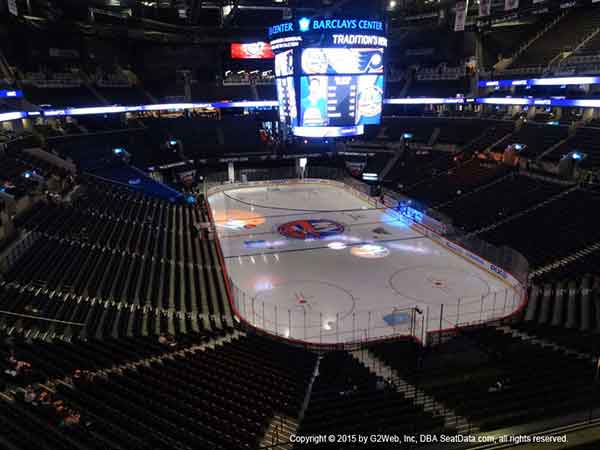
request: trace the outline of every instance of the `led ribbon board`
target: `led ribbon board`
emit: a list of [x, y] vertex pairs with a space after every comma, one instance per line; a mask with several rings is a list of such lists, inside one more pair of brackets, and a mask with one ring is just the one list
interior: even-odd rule
[[[56, 109], [45, 109], [34, 111], [20, 111], [0, 113], [0, 122], [16, 120], [29, 117], [75, 116], [80, 115], [111, 114], [145, 111], [166, 111], [202, 108], [281, 108], [281, 102], [277, 100], [266, 100], [264, 101], [204, 102], [200, 103], [154, 104], [125, 106], [108, 106]], [[560, 97], [541, 98], [525, 97], [491, 97], [469, 98], [442, 98], [424, 97], [422, 98], [392, 98], [383, 100], [383, 104], [397, 105], [467, 104], [472, 103], [494, 105], [504, 105], [566, 107], [600, 108], [600, 99], [575, 99]], [[311, 137], [329, 137], [350, 136], [364, 133], [364, 126], [337, 127], [296, 127], [295, 131], [298, 136]]]
[[583, 85], [600, 84], [600, 77], [596, 76], [576, 76], [572, 77], [552, 77], [546, 78], [526, 79], [510, 80], [512, 79], [496, 80], [482, 80], [478, 82], [479, 87], [489, 88], [521, 86], [556, 86], [579, 85]]
[[230, 51], [232, 59], [273, 59], [274, 57], [270, 44], [263, 42], [255, 42], [251, 43], [232, 43]]
[[17, 111], [19, 112], [16, 112], [0, 113], [0, 122], [7, 121], [17, 120], [28, 116], [27, 112]]
[[384, 52], [387, 45], [384, 22], [377, 20], [358, 18], [299, 18], [269, 27], [270, 44], [275, 54], [275, 69], [280, 119], [296, 136], [311, 137], [325, 137], [350, 136], [364, 133], [364, 125], [376, 125], [380, 123], [383, 101], [384, 75]]

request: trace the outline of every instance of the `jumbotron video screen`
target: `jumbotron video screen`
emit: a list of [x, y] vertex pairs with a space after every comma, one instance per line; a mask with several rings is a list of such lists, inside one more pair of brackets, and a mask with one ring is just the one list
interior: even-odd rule
[[376, 125], [380, 124], [383, 99], [384, 77], [384, 52], [387, 45], [383, 22], [363, 19], [301, 19], [273, 26], [269, 30], [271, 45], [275, 54], [275, 70], [277, 81], [277, 89], [281, 121], [291, 129], [294, 135], [310, 137], [334, 137], [363, 134], [365, 125]]

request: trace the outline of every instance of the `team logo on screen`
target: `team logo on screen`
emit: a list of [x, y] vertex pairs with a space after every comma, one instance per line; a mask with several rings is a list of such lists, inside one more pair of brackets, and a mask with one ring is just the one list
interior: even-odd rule
[[376, 86], [368, 86], [359, 92], [358, 101], [358, 106], [359, 116], [368, 117], [374, 117], [381, 114], [382, 106], [382, 91]]
[[335, 75], [383, 74], [383, 48], [314, 48], [310, 47], [303, 50], [301, 54], [301, 65], [303, 73], [309, 75], [326, 74]]
[[318, 219], [310, 219], [306, 220], [299, 220], [293, 221], [283, 224], [278, 227], [278, 231], [281, 235], [292, 238], [304, 240], [313, 239], [323, 239], [327, 237], [338, 235], [344, 232], [344, 227], [342, 224], [328, 220]]
[[231, 55], [232, 59], [273, 59], [275, 56], [269, 43], [263, 42], [255, 42], [251, 43], [231, 43]]
[[326, 73], [329, 65], [328, 56], [326, 52], [319, 48], [309, 48], [304, 50], [302, 54], [302, 58], [301, 62], [304, 73], [309, 74], [321, 74]]

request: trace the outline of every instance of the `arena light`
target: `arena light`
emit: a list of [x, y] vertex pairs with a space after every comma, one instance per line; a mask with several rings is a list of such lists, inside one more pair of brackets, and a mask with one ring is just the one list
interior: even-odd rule
[[384, 104], [409, 105], [419, 105], [442, 104], [460, 104], [464, 103], [464, 98], [459, 98], [451, 97], [449, 98], [393, 98], [384, 100]]
[[600, 83], [600, 77], [592, 77], [589, 76], [585, 77], [567, 77], [549, 78], [533, 79], [533, 85], [547, 86], [566, 85], [575, 85], [596, 84]]
[[575, 161], [580, 161], [586, 158], [587, 156], [588, 155], [577, 150], [575, 150], [566, 155], [568, 157]]
[[63, 116], [67, 115], [67, 114], [66, 110], [62, 109], [60, 110], [45, 110], [43, 111], [43, 115], [46, 117], [59, 116]]
[[508, 97], [504, 98], [477, 98], [476, 103], [484, 104], [501, 105], [529, 105], [533, 104], [533, 99], [529, 98], [517, 98]]
[[358, 126], [350, 127], [294, 127], [293, 134], [300, 137], [313, 138], [338, 137], [360, 135], [364, 134], [364, 128], [363, 124]]
[[[226, 101], [213, 103], [206, 102], [198, 103], [178, 103], [156, 104], [125, 106], [87, 107], [83, 108], [73, 108], [44, 110], [43, 115], [47, 117], [58, 116], [92, 115], [97, 114], [112, 114], [129, 112], [150, 111], [158, 111], [181, 110], [191, 109], [234, 108], [269, 107], [278, 106], [278, 101], [246, 101], [232, 102]], [[7, 121], [13, 119], [3, 119]], [[3, 120], [1, 114], [0, 120]]]
[[167, 104], [143, 105], [142, 108], [143, 111], [152, 111], [171, 110], [175, 110], [190, 109], [194, 108], [194, 103], [169, 103]]
[[69, 116], [84, 115], [107, 114], [121, 113], [131, 111], [137, 111], [141, 110], [142, 106], [108, 106], [106, 107], [95, 107], [73, 108], [50, 110], [44, 110], [43, 115], [47, 117], [56, 116]]
[[104, 114], [110, 114], [121, 113], [131, 111], [137, 111], [141, 110], [141, 106], [133, 106], [129, 107], [125, 106], [110, 106], [106, 107], [97, 107], [75, 108], [67, 109], [68, 115], [81, 115]]
[[[278, 107], [278, 100], [266, 100], [264, 101], [238, 101], [179, 103], [157, 104], [122, 106], [108, 106], [77, 108], [51, 109], [36, 111], [19, 111], [4, 113], [0, 113], [0, 122], [20, 119], [26, 117], [33, 117], [42, 115], [46, 117], [80, 115], [109, 114], [142, 111], [164, 111], [171, 110], [227, 108], [243, 108]], [[542, 98], [520, 97], [489, 98], [483, 97], [466, 99], [462, 98], [432, 98], [392, 98], [383, 100], [385, 104], [408, 105], [451, 104], [478, 103], [476, 104], [533, 106], [600, 108], [600, 99], [572, 99], [561, 97]], [[364, 127], [359, 126], [352, 129], [345, 127], [340, 128], [322, 127], [295, 127], [295, 134], [304, 137], [324, 138], [355, 135], [364, 133]], [[573, 77], [581, 81], [581, 77]]]
[[600, 108], [600, 99], [552, 99], [552, 106], [562, 106], [569, 107], [567, 106], [581, 107], [596, 108]]
[[558, 86], [579, 85], [600, 84], [600, 77], [596, 76], [582, 76], [578, 77], [554, 77], [546, 78], [524, 79], [510, 80], [512, 79], [500, 80], [485, 80], [479, 81], [478, 86], [481, 87], [499, 87], [524, 86]]
[[27, 113], [26, 112], [22, 112], [18, 112], [0, 113], [0, 121], [8, 121], [20, 119], [24, 117], [26, 117]]
[[362, 175], [362, 179], [365, 181], [378, 181], [378, 174], [374, 173], [363, 173]]
[[242, 101], [222, 102], [218, 102], [210, 104], [213, 108], [243, 108], [274, 107], [278, 107], [279, 103], [275, 100], [273, 101]]

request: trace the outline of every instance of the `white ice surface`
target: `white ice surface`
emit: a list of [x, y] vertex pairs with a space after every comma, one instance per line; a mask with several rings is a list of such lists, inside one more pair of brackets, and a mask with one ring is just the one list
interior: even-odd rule
[[[248, 321], [272, 333], [313, 343], [335, 343], [377, 338], [410, 333], [420, 336], [423, 330], [439, 329], [440, 310], [444, 304], [442, 327], [507, 315], [520, 303], [515, 293], [502, 281], [413, 230], [392, 211], [374, 208], [357, 196], [341, 188], [320, 184], [289, 185], [240, 188], [214, 194], [209, 198], [239, 313]], [[294, 239], [278, 233], [279, 225], [298, 220], [327, 220], [343, 225], [343, 234], [320, 239]], [[396, 314], [416, 306], [423, 312], [409, 322], [390, 326], [384, 317], [390, 314]]]

